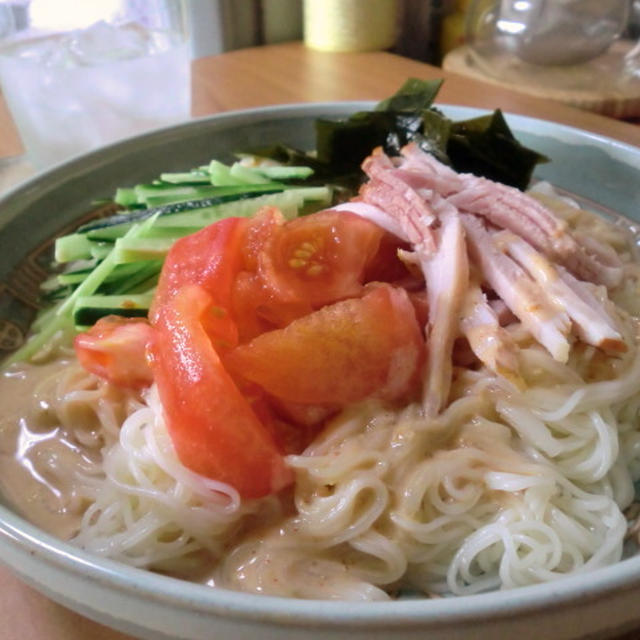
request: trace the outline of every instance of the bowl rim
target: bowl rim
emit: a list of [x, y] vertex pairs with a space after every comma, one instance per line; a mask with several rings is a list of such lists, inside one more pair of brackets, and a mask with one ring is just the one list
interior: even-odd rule
[[[373, 624], [391, 628], [412, 625], [421, 625], [512, 616], [518, 613], [535, 612], [541, 608], [557, 610], [578, 599], [585, 603], [609, 593], [632, 590], [640, 586], [640, 555], [622, 560], [616, 564], [562, 577], [555, 581], [488, 593], [432, 599], [424, 597], [372, 602], [323, 600], [320, 608], [318, 601], [238, 592], [220, 587], [214, 588], [154, 573], [92, 554], [54, 537], [29, 522], [8, 507], [0, 504], [0, 545], [0, 561], [11, 566], [7, 559], [12, 550], [20, 550], [69, 575], [78, 574], [117, 589], [125, 594], [188, 611], [237, 619], [275, 622], [281, 625], [312, 625], [316, 627], [341, 628]], [[98, 163], [102, 158], [125, 153], [128, 149], [145, 141], [193, 128], [226, 127], [235, 123], [320, 115], [338, 115], [372, 107], [376, 101], [339, 101], [284, 104], [231, 111], [192, 119], [186, 122], [127, 138], [86, 154], [79, 155], [35, 175], [5, 192], [0, 199], [0, 208], [10, 199], [48, 187], [58, 182], [70, 171]], [[627, 164], [640, 161], [640, 148], [599, 134], [547, 120], [509, 113], [504, 113], [513, 129], [530, 132], [558, 133], [570, 143], [590, 144], [606, 149], [609, 154]], [[486, 113], [491, 110], [437, 102], [444, 111], [470, 117]], [[37, 576], [30, 576], [37, 586]]]

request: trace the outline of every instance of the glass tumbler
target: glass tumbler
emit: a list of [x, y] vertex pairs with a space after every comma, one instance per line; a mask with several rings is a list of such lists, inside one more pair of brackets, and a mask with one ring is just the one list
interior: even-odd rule
[[92, 0], [88, 2], [73, 0], [3, 0], [0, 4], [0, 86], [30, 161], [37, 170], [121, 138], [187, 119], [190, 115], [190, 55], [181, 0]]

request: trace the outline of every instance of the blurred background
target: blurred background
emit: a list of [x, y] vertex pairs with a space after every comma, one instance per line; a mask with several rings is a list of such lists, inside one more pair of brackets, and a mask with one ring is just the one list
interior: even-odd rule
[[[332, 36], [331, 30], [350, 29], [354, 50], [359, 43], [366, 49], [366, 32], [382, 26], [371, 17], [382, 14], [393, 17], [387, 27], [393, 36], [388, 46], [380, 47], [405, 56], [438, 65], [451, 50], [464, 44], [470, 14], [475, 15], [493, 6], [514, 6], [518, 10], [543, 11], [554, 5], [571, 7], [588, 6], [589, 11], [621, 2], [628, 6], [624, 36], [636, 40], [640, 35], [640, 0], [495, 0], [359, 0], [181, 0], [190, 25], [191, 51], [193, 59], [246, 47], [300, 40], [305, 37], [305, 13], [308, 31], [311, 15], [317, 23], [318, 16], [323, 17], [327, 42]], [[47, 0], [39, 4], [49, 6], [49, 13], [56, 13], [63, 22], [71, 17], [93, 12], [99, 14], [105, 6], [113, 5], [113, 0]], [[9, 6], [18, 27], [28, 14], [28, 8], [32, 0], [0, 0], [0, 5]], [[153, 5], [155, 0], [128, 0], [127, 4]], [[0, 18], [0, 37], [3, 28]]]
[[640, 116], [640, 0], [199, 0], [185, 0], [192, 27], [192, 56], [196, 58], [245, 47], [301, 40], [310, 48], [325, 51], [360, 51], [380, 49], [442, 67], [447, 70], [543, 98], [551, 99], [616, 118], [637, 121]]
[[394, 41], [389, 49], [405, 56], [429, 62], [438, 62], [442, 56], [442, 46], [448, 47], [461, 40], [464, 27], [464, 13], [470, 4], [470, 0], [396, 0], [382, 3], [371, 0], [353, 3], [348, 0], [320, 0], [308, 2], [301, 0], [186, 0], [191, 18], [194, 57], [206, 56], [244, 47], [303, 39], [305, 3], [307, 11], [321, 5], [320, 9], [333, 16], [335, 25], [339, 25], [342, 13], [346, 12], [349, 4], [360, 4], [364, 6], [363, 13], [372, 14], [371, 5], [392, 4], [397, 20]]
[[[190, 61], [235, 50], [291, 42], [303, 42], [309, 50], [358, 54], [363, 51], [386, 51], [431, 64], [456, 73], [538, 97], [555, 100], [615, 118], [640, 121], [640, 0], [0, 0], [0, 88], [34, 166], [42, 168], [69, 156], [117, 138], [186, 119], [190, 114]], [[142, 85], [147, 99], [139, 100]]]
[[[304, 13], [319, 4], [327, 14], [334, 13], [334, 25], [339, 25], [340, 13], [347, 13], [349, 5], [363, 5], [363, 13], [371, 13], [382, 4], [393, 5], [397, 21], [395, 39], [389, 49], [401, 55], [439, 65], [447, 52], [464, 44], [466, 21], [473, 5], [488, 5], [481, 0], [398, 0], [276, 0], [185, 0], [192, 19], [193, 49], [194, 57], [206, 56], [244, 47], [302, 39], [304, 34]], [[637, 38], [640, 33], [640, 0], [625, 0], [629, 6], [627, 33], [630, 38]], [[547, 4], [571, 4], [564, 0], [550, 0]], [[606, 5], [613, 0], [596, 0], [596, 4]]]

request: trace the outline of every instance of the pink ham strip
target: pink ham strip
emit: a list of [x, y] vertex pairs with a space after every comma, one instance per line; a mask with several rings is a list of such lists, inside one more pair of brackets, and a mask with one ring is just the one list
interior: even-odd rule
[[540, 344], [544, 346], [555, 359], [561, 362], [567, 362], [570, 347], [567, 337], [572, 323], [566, 313], [555, 308], [549, 301], [542, 288], [537, 284], [512, 260], [498, 249], [494, 243], [490, 233], [486, 230], [481, 220], [471, 214], [462, 214], [461, 218], [466, 234], [472, 257], [479, 266], [484, 278]]
[[[361, 190], [362, 201], [356, 200], [342, 206], [346, 209], [375, 221], [382, 209], [399, 227], [398, 237], [409, 241], [413, 246], [426, 282], [429, 307], [429, 321], [426, 329], [428, 352], [423, 398], [423, 407], [426, 415], [433, 416], [438, 414], [446, 402], [451, 384], [453, 343], [457, 335], [459, 313], [468, 280], [468, 261], [464, 234], [457, 210], [438, 195], [430, 193], [430, 206], [412, 189], [410, 197], [395, 184], [390, 188], [391, 181], [382, 182], [377, 177], [393, 166], [390, 160], [378, 151], [364, 163], [371, 179]], [[436, 218], [436, 213], [441, 226], [435, 232], [429, 227]], [[414, 196], [422, 201], [422, 206], [414, 206]], [[429, 216], [424, 215], [424, 207], [428, 207]], [[385, 220], [384, 228], [389, 229], [391, 225]]]
[[[540, 202], [514, 188], [469, 174], [459, 174], [419, 148], [413, 142], [402, 149], [404, 160], [396, 171], [397, 177], [404, 180], [415, 189], [431, 189], [445, 197], [461, 211], [485, 216], [495, 225], [520, 235], [536, 248], [565, 265], [580, 277], [610, 287], [615, 287], [620, 283], [623, 274], [621, 261], [614, 253], [591, 237], [585, 242], [577, 241], [568, 230], [566, 222], [556, 216]], [[388, 169], [393, 169], [393, 163], [389, 162]]]
[[473, 213], [487, 218], [493, 224], [503, 229], [508, 229], [528, 239], [535, 246], [547, 254], [556, 254], [548, 234], [528, 215], [523, 215], [523, 210], [518, 210], [506, 201], [509, 196], [503, 193], [497, 193], [495, 188], [488, 182], [470, 182], [464, 186], [464, 190], [450, 196], [448, 200], [463, 211]]
[[[419, 209], [405, 197], [406, 193], [399, 193], [390, 189], [387, 184], [373, 178], [360, 189], [360, 197], [364, 202], [385, 210], [388, 214], [398, 222], [406, 237], [412, 244], [423, 243], [427, 250], [431, 251], [435, 250], [435, 244], [429, 228], [435, 218], [423, 199]], [[423, 212], [425, 209], [430, 213], [427, 217]]]
[[434, 214], [423, 194], [419, 194], [396, 175], [394, 165], [382, 149], [378, 148], [363, 162], [362, 169], [371, 179], [360, 189], [360, 199], [367, 203], [383, 209], [400, 223], [407, 234], [411, 243], [419, 242], [426, 243], [424, 247], [431, 251], [435, 249], [432, 237], [424, 234], [423, 229], [430, 227], [435, 219]]
[[450, 388], [452, 373], [452, 353], [454, 341], [458, 332], [458, 320], [465, 292], [468, 285], [468, 260], [464, 233], [459, 214], [451, 207], [440, 215], [441, 226], [437, 231], [437, 250], [429, 256], [419, 252], [421, 265], [427, 285], [427, 292], [429, 307], [429, 320], [427, 330], [428, 355], [426, 377], [424, 383], [423, 406], [426, 416], [436, 416], [446, 404]]
[[[471, 255], [479, 265], [483, 276], [510, 310], [539, 342], [559, 361], [567, 361], [570, 346], [567, 338], [573, 320], [577, 333], [587, 342], [610, 349], [624, 350], [626, 346], [602, 306], [581, 282], [560, 267], [555, 272], [555, 284], [548, 293], [540, 285], [547, 287], [551, 264], [530, 245], [515, 234], [524, 236], [550, 257], [563, 260], [578, 272], [593, 271], [599, 261], [609, 263], [608, 281], [615, 279], [617, 256], [612, 257], [598, 244], [582, 247], [568, 231], [565, 224], [539, 203], [518, 191], [481, 178], [456, 173], [410, 144], [404, 151], [405, 159], [392, 161], [379, 149], [362, 164], [370, 179], [362, 188], [358, 199], [338, 206], [337, 210], [349, 210], [373, 221], [414, 246], [413, 259], [418, 262], [426, 280], [430, 314], [427, 328], [428, 359], [423, 398], [425, 413], [432, 416], [441, 411], [448, 397], [451, 381], [451, 355], [458, 328], [462, 329], [476, 354], [489, 368], [520, 386], [524, 383], [517, 370], [517, 359], [509, 335], [500, 326], [497, 316], [478, 287], [467, 293], [462, 323], [458, 321], [467, 290], [468, 268], [465, 231]], [[501, 244], [514, 239], [515, 262], [497, 247], [492, 236], [480, 219], [468, 213], [459, 215], [458, 206], [483, 216], [496, 225], [514, 231], [497, 234]], [[538, 281], [532, 280], [522, 267]]]
[[505, 251], [543, 287], [545, 292], [559, 308], [563, 309], [573, 322], [578, 336], [588, 344], [613, 351], [624, 352], [627, 348], [622, 338], [600, 304], [588, 304], [562, 279], [557, 269], [542, 255], [523, 239], [508, 231], [503, 231], [493, 235], [494, 242]]
[[576, 274], [584, 274], [583, 279], [594, 283], [603, 284], [608, 287], [615, 287], [621, 283], [623, 275], [623, 269], [621, 260], [613, 248], [598, 241], [591, 236], [580, 233], [574, 234], [580, 250], [568, 260], [563, 263]]
[[413, 142], [402, 148], [402, 155], [408, 162], [400, 165], [401, 169], [413, 168], [422, 170], [437, 178], [432, 187], [442, 195], [449, 198], [450, 202], [463, 211], [489, 217], [494, 224], [508, 229], [504, 223], [515, 223], [514, 218], [523, 217], [540, 230], [552, 244], [558, 243], [558, 249], [569, 250], [572, 246], [567, 237], [567, 226], [565, 221], [558, 218], [548, 209], [533, 198], [512, 187], [470, 174], [460, 174], [423, 151]]
[[339, 211], [347, 211], [353, 213], [369, 220], [390, 233], [409, 243], [409, 239], [396, 219], [392, 217], [382, 209], [374, 205], [361, 201], [354, 200], [352, 201], [343, 203], [333, 206], [330, 210]]
[[460, 325], [462, 332], [467, 339], [472, 350], [479, 360], [493, 372], [510, 381], [521, 390], [525, 385], [519, 372], [516, 346], [507, 331], [500, 326], [498, 317], [478, 285], [473, 284], [467, 290], [462, 308], [462, 313]]
[[[618, 333], [613, 320], [606, 310], [602, 300], [596, 296], [593, 290], [599, 287], [590, 283], [581, 281], [576, 278], [564, 268], [559, 265], [558, 270], [559, 275], [569, 288], [587, 305], [592, 309], [597, 312], [601, 322], [609, 324], [613, 327], [615, 332]], [[617, 339], [611, 344], [606, 338], [600, 346], [607, 351], [627, 351], [627, 346], [623, 343], [621, 344]], [[606, 289], [601, 289], [605, 294], [606, 298]]]

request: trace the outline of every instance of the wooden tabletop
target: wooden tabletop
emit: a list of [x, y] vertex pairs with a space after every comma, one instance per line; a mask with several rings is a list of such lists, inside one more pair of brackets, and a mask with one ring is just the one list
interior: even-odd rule
[[[446, 81], [438, 97], [439, 102], [492, 109], [500, 106], [503, 111], [532, 116], [571, 125], [640, 147], [640, 126], [622, 122], [444, 72], [441, 69], [384, 52], [364, 53], [322, 53], [309, 50], [299, 43], [288, 44], [241, 50], [198, 60], [193, 63], [193, 115], [198, 116], [229, 110], [284, 103], [348, 100], [381, 99], [393, 93], [409, 75], [425, 79], [445, 77]], [[127, 640], [126, 636], [98, 625], [75, 614], [45, 598], [0, 567], [0, 619], [4, 621], [0, 636], [5, 640]], [[0, 158], [22, 152], [20, 142], [5, 106], [0, 99]]]

